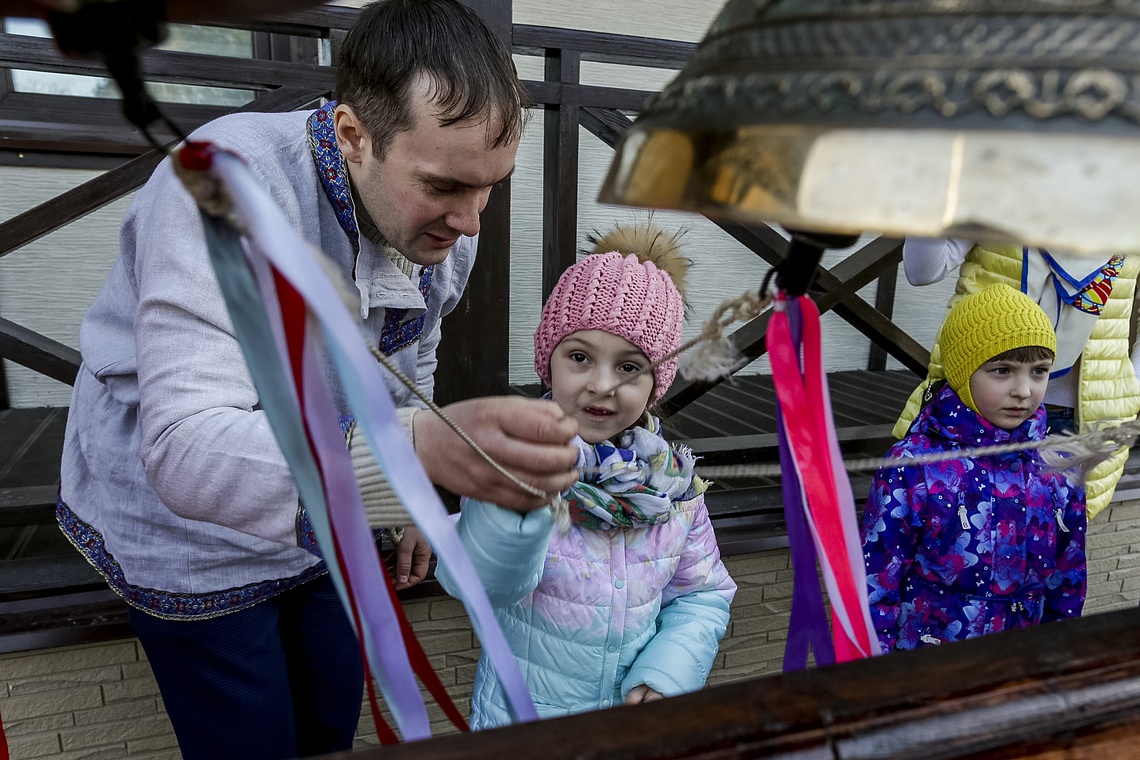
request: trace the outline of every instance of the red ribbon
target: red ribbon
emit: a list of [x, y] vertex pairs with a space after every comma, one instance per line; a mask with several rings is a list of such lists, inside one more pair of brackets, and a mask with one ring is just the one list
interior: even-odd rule
[[[767, 341], [778, 402], [785, 420], [792, 451], [801, 473], [812, 523], [822, 549], [825, 573], [832, 573], [839, 598], [832, 603], [833, 629], [837, 661], [842, 662], [869, 656], [872, 651], [869, 631], [862, 623], [866, 601], [865, 589], [858, 588], [851, 562], [863, 559], [849, 557], [831, 451], [829, 426], [834, 424], [827, 414], [824, 384], [819, 316], [815, 303], [805, 295], [797, 297], [802, 316], [804, 369], [801, 375], [797, 352], [792, 341], [788, 317], [781, 304], [787, 299], [781, 295], [768, 326]], [[848, 624], [834, 624], [837, 615]]]

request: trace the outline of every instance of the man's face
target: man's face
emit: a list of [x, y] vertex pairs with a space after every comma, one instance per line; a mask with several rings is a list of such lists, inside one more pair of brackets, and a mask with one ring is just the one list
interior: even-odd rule
[[439, 124], [429, 88], [423, 82], [413, 84], [410, 93], [413, 103], [414, 127], [397, 134], [382, 160], [378, 160], [372, 141], [348, 106], [337, 106], [337, 140], [348, 162], [350, 176], [369, 215], [387, 242], [412, 262], [425, 266], [443, 262], [459, 235], [476, 235], [480, 228], [479, 215], [487, 203], [491, 189], [513, 172], [518, 141], [492, 148], [488, 139], [496, 123], [468, 121], [445, 127]]

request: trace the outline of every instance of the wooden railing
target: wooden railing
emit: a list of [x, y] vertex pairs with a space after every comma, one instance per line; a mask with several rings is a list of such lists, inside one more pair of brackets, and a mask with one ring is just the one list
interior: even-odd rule
[[[631, 122], [624, 112], [638, 110], [651, 92], [581, 84], [580, 63], [591, 61], [678, 70], [696, 47], [692, 43], [510, 24], [510, 2], [469, 0], [520, 53], [544, 57], [545, 79], [525, 83], [536, 106], [545, 109], [541, 295], [545, 298], [564, 269], [574, 261], [578, 244], [579, 126], [584, 127], [608, 145], [614, 145]], [[0, 82], [0, 149], [137, 156], [101, 176], [0, 224], [0, 257], [74, 221], [140, 187], [162, 157], [119, 117], [117, 102], [11, 92], [10, 83]], [[331, 94], [332, 69], [317, 64], [316, 40], [328, 40], [333, 58], [357, 10], [329, 7], [237, 25], [252, 32], [261, 58], [250, 59], [165, 51], [145, 52], [142, 64], [148, 80], [254, 90], [258, 97], [237, 111], [285, 111], [301, 108]], [[506, 391], [509, 362], [510, 187], [496, 192], [484, 215], [480, 257], [460, 317], [445, 321], [437, 393], [442, 401]], [[823, 310], [832, 309], [870, 338], [875, 347], [868, 366], [884, 366], [887, 354], [923, 375], [929, 353], [890, 320], [892, 286], [900, 257], [899, 242], [883, 239], [868, 246], [829, 271], [820, 271], [813, 293]], [[78, 357], [74, 351], [8, 321], [0, 324], [0, 355], [65, 383], [74, 378]], [[0, 33], [0, 67], [89, 75], [102, 73], [99, 63], [60, 56], [49, 40]], [[721, 222], [722, 228], [771, 265], [781, 260], [785, 240], [772, 229]], [[740, 329], [732, 338], [744, 355], [754, 358], [764, 353], [765, 316]], [[187, 130], [226, 111], [216, 106], [165, 106], [171, 117]], [[680, 383], [669, 393], [664, 412], [684, 407], [711, 387]], [[882, 285], [875, 307], [856, 296], [856, 290], [877, 277]], [[480, 345], [481, 351], [446, 350], [459, 345]], [[30, 112], [40, 120], [35, 130], [27, 127]]]
[[619, 708], [466, 735], [457, 735], [352, 754], [357, 760], [461, 760], [541, 757], [545, 760], [747, 760], [942, 760], [947, 758], [1049, 760], [1088, 758], [1123, 760], [1137, 757], [1136, 743], [1140, 730], [1140, 610], [1133, 609], [823, 668], [737, 682], [633, 708]]
[[[512, 24], [509, 0], [467, 0], [519, 54], [543, 57], [544, 79], [525, 83], [536, 108], [545, 110], [541, 292], [545, 298], [578, 249], [579, 129], [584, 128], [612, 147], [650, 93], [640, 90], [582, 84], [580, 74], [582, 62], [617, 63], [635, 67], [679, 69], [696, 47], [690, 43]], [[103, 174], [0, 224], [0, 258], [140, 188], [162, 158], [120, 115], [117, 101], [12, 92], [8, 70], [0, 68], [0, 163], [16, 151], [48, 153], [56, 166], [92, 160], [120, 162]], [[303, 108], [331, 95], [332, 69], [319, 63], [322, 44], [333, 61], [358, 10], [325, 6], [286, 16], [232, 25], [252, 32], [254, 59], [152, 50], [142, 58], [148, 80], [252, 90], [257, 96], [242, 108], [166, 105], [163, 110], [186, 131], [231, 110], [281, 112]], [[480, 253], [465, 299], [444, 323], [435, 390], [442, 402], [508, 391], [510, 290], [510, 186], [495, 190], [482, 218]], [[823, 310], [831, 309], [851, 322], [887, 353], [918, 372], [925, 370], [926, 352], [881, 312], [891, 305], [881, 296], [874, 307], [858, 297], [855, 291], [876, 277], [892, 279], [899, 260], [898, 241], [878, 240], [818, 276], [814, 294]], [[724, 522], [725, 539], [742, 552], [777, 546], [785, 542], [776, 488], [734, 495], [735, 502], [713, 517]], [[0, 355], [55, 380], [73, 383], [81, 360], [77, 351], [11, 321], [0, 319]], [[60, 56], [49, 40], [0, 33], [0, 67], [88, 75], [102, 73], [97, 63]], [[0, 489], [0, 520], [51, 523], [55, 496], [50, 488]], [[781, 260], [785, 240], [773, 229], [720, 222], [721, 227], [771, 265]], [[774, 451], [772, 444], [729, 440], [721, 447], [708, 440], [701, 445], [708, 461]], [[763, 354], [765, 316], [739, 329], [732, 338], [744, 355]], [[666, 411], [680, 409], [708, 390], [709, 386], [678, 385], [667, 398]], [[96, 619], [105, 609], [96, 605], [91, 614]], [[37, 119], [36, 129], [29, 126], [29, 114]], [[761, 527], [748, 534], [745, 524]], [[160, 139], [174, 138], [158, 129]]]

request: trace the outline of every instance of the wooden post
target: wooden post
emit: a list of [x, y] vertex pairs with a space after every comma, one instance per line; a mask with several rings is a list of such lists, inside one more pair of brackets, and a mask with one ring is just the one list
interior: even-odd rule
[[545, 106], [544, 119], [543, 235], [542, 300], [546, 300], [563, 272], [576, 261], [577, 236], [579, 141], [579, 111], [578, 90], [580, 67], [580, 53], [574, 50], [553, 49], [546, 52], [545, 65], [545, 81], [561, 84], [562, 102]]
[[[894, 266], [885, 268], [879, 276], [875, 300], [875, 309], [888, 319], [892, 319], [895, 300], [898, 274], [898, 263]], [[877, 343], [872, 343], [870, 347], [867, 369], [873, 371], [881, 371], [886, 369], [887, 351]]]
[[[438, 364], [435, 376], [435, 399], [442, 404], [480, 396], [504, 394], [508, 391], [510, 295], [510, 184], [508, 180], [492, 191], [488, 203], [481, 216], [481, 229], [477, 260], [469, 280], [467, 290], [454, 312], [443, 321], [441, 343], [437, 352]], [[510, 49], [512, 36], [512, 0], [463, 0], [464, 4], [474, 9]]]

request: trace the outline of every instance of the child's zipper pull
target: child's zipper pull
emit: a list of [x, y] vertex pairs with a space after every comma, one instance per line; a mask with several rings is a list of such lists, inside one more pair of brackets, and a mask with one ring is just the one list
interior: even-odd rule
[[1065, 524], [1063, 518], [1063, 512], [1062, 508], [1057, 508], [1055, 511], [1055, 515], [1056, 521], [1061, 531], [1066, 533], [1070, 532], [1069, 528]]
[[962, 527], [965, 530], [969, 530], [971, 526], [967, 516], [967, 508], [964, 504], [959, 507], [958, 512]]
[[937, 638], [929, 634], [924, 634], [920, 636], [920, 641], [927, 644], [934, 645], [939, 645], [943, 642]]
[[924, 395], [924, 402], [930, 402], [933, 397], [933, 381], [927, 383], [925, 388]]

